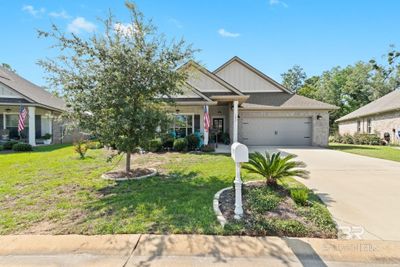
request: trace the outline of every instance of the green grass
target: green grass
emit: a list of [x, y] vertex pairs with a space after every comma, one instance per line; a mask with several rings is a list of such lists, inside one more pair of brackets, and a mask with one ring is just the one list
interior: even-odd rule
[[[0, 230], [0, 234], [23, 233], [71, 233], [94, 234], [119, 233], [220, 233], [222, 230], [215, 217], [212, 207], [212, 200], [215, 193], [222, 188], [232, 185], [234, 174], [232, 159], [225, 155], [203, 154], [183, 154], [173, 153], [142, 157], [134, 156], [136, 164], [152, 164], [162, 171], [162, 175], [139, 181], [112, 182], [101, 179], [101, 174], [113, 168], [117, 162], [107, 162], [104, 150], [89, 150], [86, 159], [81, 161], [71, 146], [57, 145], [35, 148], [35, 152], [0, 154]], [[255, 176], [248, 175], [247, 179], [255, 179]]]
[[342, 144], [334, 143], [333, 143], [329, 145], [331, 149], [350, 153], [360, 155], [377, 158], [395, 161], [400, 162], [400, 149], [388, 146], [381, 146], [359, 145]]
[[[102, 234], [125, 233], [184, 233], [225, 234], [230, 232], [223, 230], [216, 219], [212, 206], [213, 195], [223, 187], [232, 186], [234, 175], [234, 164], [228, 155], [177, 153], [153, 154], [133, 157], [135, 166], [157, 167], [161, 174], [152, 178], [134, 181], [114, 182], [101, 179], [101, 174], [123, 163], [123, 159], [119, 162], [117, 157], [113, 162], [107, 162], [106, 150], [89, 150], [86, 159], [80, 160], [78, 155], [73, 152], [72, 146], [64, 145], [56, 145], [36, 148], [34, 152], [27, 152], [0, 154], [0, 234], [40, 233], [45, 234]], [[259, 176], [243, 172], [244, 180], [260, 179]], [[299, 184], [293, 179], [286, 179], [287, 184]]]

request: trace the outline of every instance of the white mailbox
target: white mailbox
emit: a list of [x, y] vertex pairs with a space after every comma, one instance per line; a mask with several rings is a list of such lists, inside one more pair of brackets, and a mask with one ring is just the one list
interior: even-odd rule
[[231, 149], [231, 156], [233, 160], [237, 163], [242, 162], [248, 162], [249, 160], [248, 147], [243, 144], [236, 142], [232, 144]]

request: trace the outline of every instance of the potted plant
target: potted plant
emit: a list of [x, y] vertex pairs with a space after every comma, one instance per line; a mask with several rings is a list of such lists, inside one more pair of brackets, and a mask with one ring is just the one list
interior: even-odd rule
[[47, 133], [43, 136], [42, 137], [44, 144], [49, 145], [51, 142], [52, 135], [48, 133]]

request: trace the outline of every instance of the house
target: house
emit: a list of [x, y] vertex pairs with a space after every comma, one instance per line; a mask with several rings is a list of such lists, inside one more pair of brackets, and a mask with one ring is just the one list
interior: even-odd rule
[[339, 126], [339, 134], [371, 133], [369, 134], [376, 133], [383, 137], [385, 133], [389, 133], [392, 142], [397, 140], [396, 132], [400, 131], [400, 90], [396, 90], [360, 108], [336, 120]]
[[238, 57], [234, 57], [212, 72], [192, 61], [182, 66], [189, 72], [189, 77], [183, 89], [183, 94], [174, 97], [176, 105], [173, 111], [175, 118], [173, 128], [178, 136], [183, 136], [196, 132], [204, 133], [203, 117], [204, 106], [208, 106], [211, 126], [216, 137], [224, 133], [229, 134], [231, 142], [238, 141], [248, 145], [291, 146], [327, 146], [329, 133], [329, 112], [338, 108], [337, 107], [295, 94], [243, 60]]
[[[72, 141], [66, 139], [63, 135], [63, 125], [56, 119], [65, 109], [65, 105], [64, 101], [38, 86], [28, 81], [15, 73], [0, 66], [0, 133], [1, 131], [0, 139], [6, 140], [9, 139], [19, 139], [20, 135], [22, 139], [25, 139], [32, 145], [42, 142], [42, 136], [46, 134], [52, 134], [52, 143], [60, 143], [64, 141]], [[28, 115], [25, 122], [25, 128], [19, 135], [18, 130], [19, 111], [21, 106], [25, 107], [28, 111]]]

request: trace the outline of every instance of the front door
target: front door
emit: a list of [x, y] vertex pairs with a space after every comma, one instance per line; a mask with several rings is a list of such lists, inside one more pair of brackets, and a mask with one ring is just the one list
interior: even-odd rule
[[219, 134], [220, 134], [224, 132], [224, 119], [222, 118], [213, 118], [213, 127], [218, 135]]

